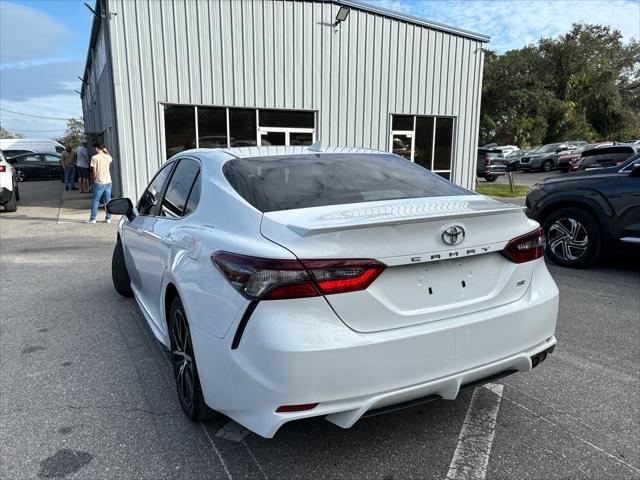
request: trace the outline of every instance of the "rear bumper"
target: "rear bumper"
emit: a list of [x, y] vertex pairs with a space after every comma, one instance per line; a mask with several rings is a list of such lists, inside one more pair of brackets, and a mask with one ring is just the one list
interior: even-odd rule
[[[262, 302], [254, 312], [238, 349], [230, 350], [231, 338], [217, 339], [196, 328], [192, 333], [203, 391], [208, 404], [264, 437], [272, 437], [283, 424], [293, 420], [316, 416], [326, 416], [328, 420], [347, 429], [368, 412], [431, 395], [454, 400], [462, 386], [509, 370], [529, 371], [532, 367], [530, 358], [554, 345], [558, 302], [558, 291], [542, 260], [538, 259], [528, 291], [521, 299], [503, 306], [421, 325], [367, 334], [358, 333], [348, 328], [340, 321], [322, 298], [313, 298], [287, 303], [287, 308], [279, 301]], [[319, 403], [313, 410], [290, 413], [275, 413], [278, 406]]]

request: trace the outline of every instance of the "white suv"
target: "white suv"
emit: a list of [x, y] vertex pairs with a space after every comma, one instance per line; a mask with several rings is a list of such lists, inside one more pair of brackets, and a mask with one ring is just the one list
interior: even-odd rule
[[20, 197], [14, 169], [7, 161], [1, 150], [0, 153], [0, 205], [4, 206], [4, 212], [14, 212], [18, 209], [16, 203]]

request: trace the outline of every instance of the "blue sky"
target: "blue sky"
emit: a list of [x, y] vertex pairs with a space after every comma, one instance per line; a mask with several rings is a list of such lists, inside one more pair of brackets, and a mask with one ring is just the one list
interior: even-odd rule
[[[0, 109], [0, 125], [9, 131], [22, 133], [28, 137], [50, 138], [62, 134], [65, 128], [65, 121], [61, 120], [35, 118], [8, 112], [6, 110], [40, 116], [65, 118], [82, 116], [79, 95], [73, 91], [81, 86], [77, 76], [82, 74], [88, 46], [92, 16], [80, 0], [0, 0]], [[492, 39], [489, 48], [502, 52], [534, 42], [542, 36], [547, 37], [565, 33], [575, 21], [604, 24], [620, 30], [627, 40], [640, 37], [640, 1], [634, 0], [364, 0], [369, 3], [454, 26], [490, 35]]]

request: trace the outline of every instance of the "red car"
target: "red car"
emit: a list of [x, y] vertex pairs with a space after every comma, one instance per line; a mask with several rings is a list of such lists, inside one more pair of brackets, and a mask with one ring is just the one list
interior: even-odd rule
[[577, 163], [581, 156], [584, 151], [596, 148], [605, 147], [603, 146], [613, 145], [613, 142], [602, 142], [598, 143], [590, 144], [583, 145], [577, 148], [570, 153], [562, 155], [558, 158], [558, 167], [562, 173], [566, 173], [570, 171], [575, 171], [579, 169], [579, 165]]

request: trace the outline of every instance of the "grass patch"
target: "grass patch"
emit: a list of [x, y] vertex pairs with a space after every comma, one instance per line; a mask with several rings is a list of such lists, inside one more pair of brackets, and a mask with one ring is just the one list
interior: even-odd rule
[[529, 192], [529, 188], [525, 186], [517, 185], [514, 186], [515, 192], [512, 192], [509, 184], [499, 184], [483, 183], [485, 182], [476, 184], [476, 192], [481, 194], [490, 196], [509, 197], [517, 197], [524, 196]]

